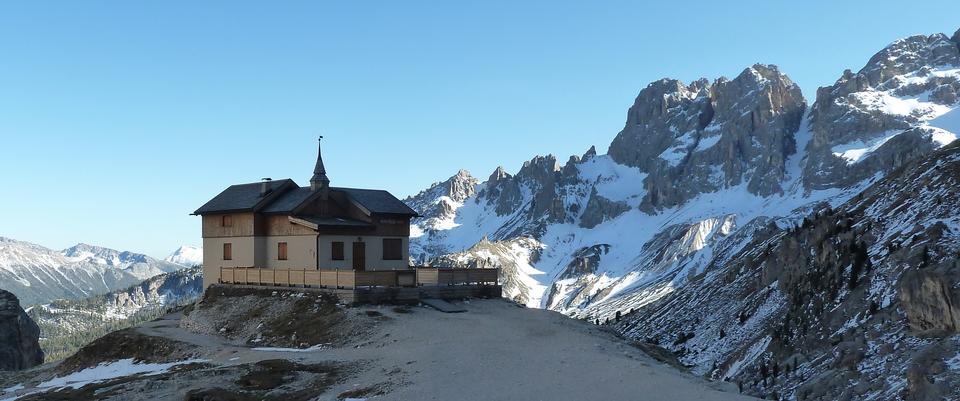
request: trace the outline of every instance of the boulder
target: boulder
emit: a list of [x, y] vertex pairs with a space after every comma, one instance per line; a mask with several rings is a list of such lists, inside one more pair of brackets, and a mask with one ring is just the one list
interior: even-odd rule
[[38, 342], [40, 331], [38, 326], [26, 313], [21, 307], [18, 298], [8, 291], [0, 290], [0, 370], [21, 370], [42, 364], [44, 356]]

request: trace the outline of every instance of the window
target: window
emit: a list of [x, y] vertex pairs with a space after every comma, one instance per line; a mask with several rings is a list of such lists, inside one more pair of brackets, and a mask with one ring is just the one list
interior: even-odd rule
[[285, 242], [279, 242], [278, 245], [278, 260], [287, 260], [288, 258], [287, 249], [288, 251], [287, 243]]
[[383, 260], [402, 260], [403, 253], [402, 250], [402, 240], [393, 238], [384, 238], [383, 241]]
[[232, 243], [224, 243], [223, 246], [223, 260], [232, 260]]
[[221, 226], [224, 227], [231, 227], [232, 225], [232, 216], [230, 215], [223, 215], [221, 218]]
[[344, 242], [332, 242], [332, 248], [331, 250], [332, 260], [345, 260], [344, 253]]

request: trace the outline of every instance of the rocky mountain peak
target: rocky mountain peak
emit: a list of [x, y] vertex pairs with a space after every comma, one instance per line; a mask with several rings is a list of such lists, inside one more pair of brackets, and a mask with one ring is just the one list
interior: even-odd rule
[[758, 64], [743, 70], [735, 79], [719, 78], [711, 84], [704, 78], [687, 85], [668, 79], [657, 81], [642, 90], [628, 113], [627, 123], [611, 144], [607, 153], [618, 163], [638, 168], [648, 174], [645, 185], [648, 192], [641, 203], [641, 208], [649, 212], [678, 205], [698, 194], [747, 182], [750, 193], [768, 195], [781, 192], [780, 183], [784, 178], [786, 157], [796, 151], [794, 135], [798, 129], [806, 107], [800, 88], [775, 66]]
[[488, 179], [488, 184], [495, 183], [503, 179], [508, 178], [511, 176], [502, 166], [498, 166]]
[[475, 178], [466, 170], [460, 169], [458, 173], [443, 183], [447, 195], [455, 202], [461, 203], [470, 197], [474, 195], [476, 191], [476, 187], [480, 182]]
[[426, 218], [439, 218], [451, 214], [461, 204], [476, 193], [479, 181], [466, 170], [462, 169], [446, 180], [432, 184], [429, 188], [405, 200], [408, 205], [418, 211]]
[[957, 43], [952, 41], [944, 34], [936, 34], [928, 36], [917, 35], [895, 41], [874, 55], [860, 72], [866, 76], [870, 85], [882, 90], [898, 87], [898, 82], [890, 82], [891, 79], [925, 68], [940, 66], [960, 65], [960, 57]]
[[960, 46], [943, 34], [911, 36], [894, 42], [878, 52], [857, 72], [845, 71], [833, 85], [819, 89], [810, 117], [811, 141], [807, 150], [809, 155], [804, 171], [804, 183], [807, 188], [818, 189], [850, 185], [873, 176], [878, 172], [888, 171], [951, 141], [954, 135], [942, 132], [945, 127], [933, 121], [956, 107], [960, 84]]
[[591, 159], [597, 155], [596, 147], [595, 146], [591, 146], [581, 157], [582, 162], [583, 161], [587, 161]]

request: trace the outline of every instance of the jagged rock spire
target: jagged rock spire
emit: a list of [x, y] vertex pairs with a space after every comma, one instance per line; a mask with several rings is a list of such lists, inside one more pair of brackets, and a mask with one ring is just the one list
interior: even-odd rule
[[310, 181], [311, 186], [311, 190], [315, 191], [322, 188], [328, 188], [330, 181], [326, 174], [325, 168], [323, 163], [321, 147], [319, 144], [323, 137], [321, 135], [318, 140], [318, 154], [313, 176]]

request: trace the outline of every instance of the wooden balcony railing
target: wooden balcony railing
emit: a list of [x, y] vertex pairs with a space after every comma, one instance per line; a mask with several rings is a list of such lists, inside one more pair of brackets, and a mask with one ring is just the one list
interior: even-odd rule
[[249, 285], [330, 288], [398, 287], [486, 284], [498, 284], [499, 269], [463, 268], [413, 268], [405, 270], [370, 271], [298, 269], [272, 269], [249, 267], [221, 267], [219, 283]]

